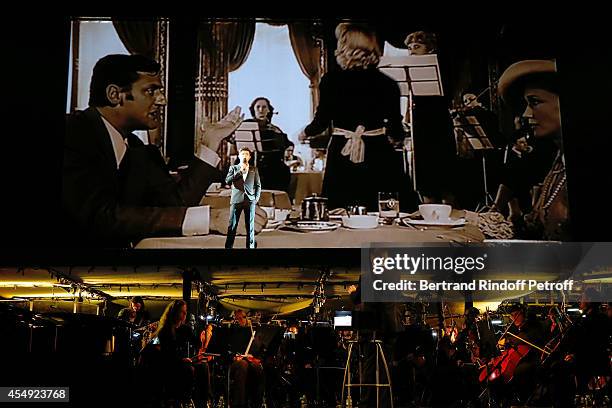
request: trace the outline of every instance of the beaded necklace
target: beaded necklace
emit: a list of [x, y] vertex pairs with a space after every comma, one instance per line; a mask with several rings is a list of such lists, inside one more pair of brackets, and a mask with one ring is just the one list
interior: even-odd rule
[[565, 184], [566, 182], [566, 177], [565, 166], [561, 154], [559, 154], [556, 159], [552, 169], [547, 176], [544, 181], [540, 198], [541, 205], [540, 208], [546, 211], [552, 204]]

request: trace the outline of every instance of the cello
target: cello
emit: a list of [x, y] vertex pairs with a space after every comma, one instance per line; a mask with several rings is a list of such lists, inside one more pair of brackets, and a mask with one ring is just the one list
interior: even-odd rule
[[533, 348], [549, 356], [550, 352], [509, 331], [510, 325], [503, 334], [502, 339], [507, 334], [515, 338], [519, 342], [506, 349], [498, 356], [491, 359], [488, 364], [482, 367], [479, 376], [480, 383], [487, 382], [501, 381], [505, 384], [510, 382], [518, 365], [529, 352]]

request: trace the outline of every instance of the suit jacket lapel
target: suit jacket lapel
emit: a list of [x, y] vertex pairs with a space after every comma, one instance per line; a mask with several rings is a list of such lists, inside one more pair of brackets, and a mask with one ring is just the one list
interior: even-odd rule
[[109, 133], [98, 111], [94, 108], [91, 107], [85, 110], [85, 114], [92, 123], [93, 123], [95, 131], [95, 139], [109, 166], [116, 171], [117, 168], [115, 155]]
[[250, 167], [249, 170], [247, 177], [246, 184], [247, 182], [249, 186], [252, 186], [253, 182], [254, 172], [253, 168]]

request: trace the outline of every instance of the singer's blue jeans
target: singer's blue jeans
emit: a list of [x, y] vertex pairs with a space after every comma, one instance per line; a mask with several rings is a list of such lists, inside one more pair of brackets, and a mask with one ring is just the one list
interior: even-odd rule
[[256, 204], [255, 202], [245, 201], [243, 203], [230, 204], [230, 215], [227, 236], [225, 244], [225, 248], [232, 248], [234, 243], [236, 232], [240, 218], [241, 212], [244, 211], [245, 215], [246, 239], [246, 248], [256, 248], [254, 224]]

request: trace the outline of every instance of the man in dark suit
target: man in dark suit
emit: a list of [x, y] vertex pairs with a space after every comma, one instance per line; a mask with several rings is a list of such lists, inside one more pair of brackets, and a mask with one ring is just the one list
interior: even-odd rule
[[256, 248], [254, 223], [255, 215], [255, 209], [261, 194], [261, 186], [259, 174], [256, 167], [250, 167], [249, 162], [252, 154], [248, 148], [244, 147], [239, 150], [239, 164], [231, 166], [225, 181], [228, 184], [232, 184], [229, 225], [225, 247], [232, 249], [240, 216], [243, 209], [245, 214], [246, 240], [246, 248]]
[[228, 211], [198, 205], [211, 182], [221, 180], [222, 175], [216, 167], [220, 160], [216, 152], [222, 140], [231, 134], [244, 118], [238, 107], [216, 124], [207, 127], [188, 169], [178, 182], [172, 178], [160, 153], [155, 146], [145, 145], [132, 131], [159, 128], [161, 108], [167, 104], [159, 75], [160, 65], [147, 57], [136, 55], [108, 55], [99, 60], [94, 67], [90, 89], [89, 109], [68, 115], [64, 148], [62, 205], [68, 244], [113, 247], [125, 247], [145, 237], [162, 236], [197, 235], [223, 231]]

